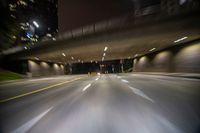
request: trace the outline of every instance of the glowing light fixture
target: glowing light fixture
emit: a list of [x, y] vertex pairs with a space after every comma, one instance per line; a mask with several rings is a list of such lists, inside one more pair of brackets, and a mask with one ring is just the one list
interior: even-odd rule
[[148, 51], [153, 51], [157, 48], [153, 48]]
[[39, 58], [37, 57], [34, 58], [37, 60], [39, 60]]
[[39, 24], [35, 21], [33, 21], [33, 24], [38, 28], [39, 28]]
[[188, 37], [185, 36], [185, 37], [179, 39], [174, 41], [174, 43], [177, 43], [184, 40], [188, 38]]
[[107, 51], [108, 47], [106, 46], [104, 49], [104, 51]]

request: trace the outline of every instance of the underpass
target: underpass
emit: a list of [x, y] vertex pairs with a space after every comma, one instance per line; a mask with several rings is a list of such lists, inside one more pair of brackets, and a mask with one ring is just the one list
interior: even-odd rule
[[[47, 33], [44, 37], [35, 39], [30, 37], [30, 40], [40, 40], [36, 43], [25, 44], [20, 44], [5, 50], [0, 51], [0, 81], [5, 78], [9, 79], [20, 78], [17, 80], [0, 82], [0, 132], [5, 133], [83, 133], [179, 133], [200, 133], [200, 68], [200, 29], [199, 9], [200, 3], [196, 0], [187, 1], [171, 0], [162, 0], [158, 1], [150, 0], [145, 1], [135, 0], [109, 1], [93, 0], [95, 1], [73, 0], [69, 1], [59, 0], [58, 4], [53, 4], [58, 12], [58, 28], [54, 34]], [[38, 31], [43, 29], [48, 23], [41, 24], [38, 20], [32, 21], [29, 23], [23, 23], [25, 26], [30, 25], [34, 26]], [[28, 2], [33, 4], [38, 0]], [[11, 9], [16, 6], [8, 5]], [[6, 74], [10, 74], [10, 78], [6, 77]], [[48, 27], [48, 32], [52, 28]]]

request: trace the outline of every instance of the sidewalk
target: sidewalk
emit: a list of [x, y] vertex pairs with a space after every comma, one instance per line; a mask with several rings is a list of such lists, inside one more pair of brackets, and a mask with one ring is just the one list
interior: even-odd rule
[[[28, 77], [24, 78], [15, 80], [10, 80], [0, 81], [0, 85], [3, 84], [13, 83], [22, 82], [30, 80], [39, 79], [44, 79], [48, 77], [46, 76], [42, 77], [38, 77], [26, 78]], [[50, 76], [47, 78], [52, 77], [54, 76]], [[55, 75], [54, 77], [56, 77]]]
[[83, 74], [76, 74], [72, 75], [58, 75], [44, 76], [38, 77], [26, 78], [28, 77], [24, 78], [15, 80], [10, 80], [0, 81], [0, 86], [2, 84], [6, 84], [13, 83], [22, 82], [34, 80], [45, 80], [57, 78], [60, 78], [68, 76], [68, 77], [71, 76], [80, 76]]
[[174, 77], [189, 78], [200, 79], [200, 74], [194, 73], [169, 73], [155, 72], [131, 72], [134, 74], [140, 74], [149, 75], [153, 75], [168, 76]]
[[16, 80], [10, 80], [0, 81], [0, 85], [5, 84], [12, 83], [23, 82], [28, 80], [30, 79], [18, 79]]

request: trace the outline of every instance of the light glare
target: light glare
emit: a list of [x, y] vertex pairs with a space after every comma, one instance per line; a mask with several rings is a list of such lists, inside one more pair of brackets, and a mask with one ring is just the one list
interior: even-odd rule
[[104, 49], [104, 51], [107, 51], [108, 47], [106, 46]]
[[174, 41], [174, 43], [177, 43], [184, 40], [188, 38], [188, 37], [185, 36], [185, 37], [179, 39]]
[[33, 24], [38, 28], [39, 28], [39, 24], [35, 21], [33, 21]]
[[157, 48], [153, 48], [148, 51], [153, 51]]

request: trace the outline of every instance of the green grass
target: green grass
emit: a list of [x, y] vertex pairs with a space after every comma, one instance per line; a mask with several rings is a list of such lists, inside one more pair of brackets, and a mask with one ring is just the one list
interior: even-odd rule
[[7, 71], [0, 71], [0, 81], [13, 80], [21, 79], [22, 78], [19, 74]]

